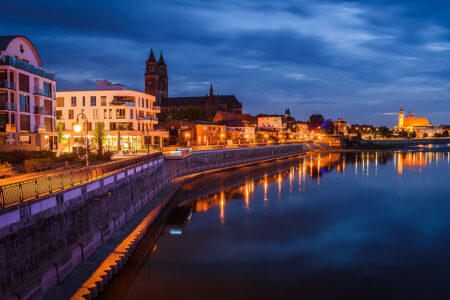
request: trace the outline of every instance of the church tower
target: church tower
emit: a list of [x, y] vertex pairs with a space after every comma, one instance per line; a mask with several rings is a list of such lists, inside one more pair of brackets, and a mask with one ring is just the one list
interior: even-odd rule
[[160, 57], [160, 58], [158, 62], [159, 74], [159, 97], [160, 101], [157, 100], [158, 105], [159, 104], [163, 98], [167, 98], [168, 96], [168, 81], [167, 70], [167, 66], [163, 58], [163, 55], [161, 50]]
[[158, 62], [156, 61], [152, 48], [150, 54], [146, 62], [145, 79], [145, 93], [155, 96], [157, 106], [160, 105], [163, 98], [168, 97], [168, 86], [167, 65], [166, 65], [161, 52], [160, 58]]
[[399, 114], [399, 121], [398, 126], [399, 128], [403, 128], [404, 124], [404, 114], [402, 104], [401, 107]]

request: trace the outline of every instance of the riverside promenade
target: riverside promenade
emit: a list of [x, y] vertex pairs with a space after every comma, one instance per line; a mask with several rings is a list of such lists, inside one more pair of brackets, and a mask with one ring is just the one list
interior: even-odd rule
[[[269, 160], [287, 157], [327, 147], [316, 143], [302, 143], [298, 144], [194, 152], [191, 156], [178, 160], [166, 160], [161, 156], [150, 157], [130, 166], [125, 166], [115, 171], [103, 174], [76, 185], [53, 191], [36, 199], [21, 202], [17, 205], [2, 209], [0, 213], [0, 280], [2, 284], [0, 298], [24, 299], [31, 298], [42, 298], [47, 294], [51, 298], [57, 295], [66, 298], [76, 295], [89, 298], [97, 294], [114, 274], [120, 270], [154, 220], [164, 208], [183, 181], [206, 172]], [[83, 268], [76, 272], [78, 266]]]

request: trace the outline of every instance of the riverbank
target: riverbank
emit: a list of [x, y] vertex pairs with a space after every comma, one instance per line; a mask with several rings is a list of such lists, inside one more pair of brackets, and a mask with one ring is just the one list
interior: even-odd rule
[[[150, 197], [143, 195], [139, 188], [144, 186], [137, 184], [132, 185], [138, 189], [131, 196], [135, 201], [142, 202], [144, 208], [129, 217], [126, 225], [115, 227], [110, 237], [106, 238], [94, 252], [81, 260], [68, 276], [60, 279], [57, 284], [46, 293], [46, 298], [51, 299], [58, 298], [67, 298], [73, 295], [77, 298], [90, 297], [97, 295], [107, 283], [122, 267], [136, 247], [139, 241], [164, 209], [184, 182], [216, 172], [233, 169], [269, 161], [297, 156], [316, 149], [327, 149], [327, 145], [308, 143], [302, 144], [228, 150], [221, 150], [198, 152], [181, 161], [165, 161], [163, 172], [170, 183], [162, 184], [156, 196]], [[152, 199], [140, 201], [141, 196]]]

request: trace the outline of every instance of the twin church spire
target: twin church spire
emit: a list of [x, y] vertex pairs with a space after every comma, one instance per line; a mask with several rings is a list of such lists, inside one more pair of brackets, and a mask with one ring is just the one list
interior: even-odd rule
[[168, 85], [167, 66], [164, 60], [163, 55], [161, 50], [160, 55], [158, 62], [157, 63], [154, 53], [152, 48], [146, 62], [145, 77], [145, 93], [155, 96], [156, 102], [158, 105], [161, 103], [162, 99], [168, 97]]

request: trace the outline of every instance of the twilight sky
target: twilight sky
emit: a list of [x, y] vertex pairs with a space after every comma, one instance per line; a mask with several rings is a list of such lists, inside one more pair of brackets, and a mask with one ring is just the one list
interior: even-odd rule
[[351, 123], [370, 123], [393, 126], [401, 103], [418, 116], [427, 116], [432, 124], [450, 123], [450, 2], [434, 0], [370, 0], [352, 1], [292, 0], [275, 1], [263, 0], [138, 0], [120, 1], [102, 0], [88, 1], [50, 0], [31, 1], [3, 0], [0, 22], [0, 35], [20, 34], [27, 36], [37, 48], [46, 68], [57, 73], [57, 90], [95, 89], [95, 79], [105, 79], [125, 84], [131, 89], [143, 91], [145, 62], [152, 46], [156, 55], [162, 50], [169, 69], [169, 96], [193, 96], [206, 94], [212, 81], [217, 94], [235, 94], [243, 104], [245, 113], [283, 113], [288, 106], [296, 119], [307, 119], [311, 113], [321, 113], [328, 118], [344, 117]]

